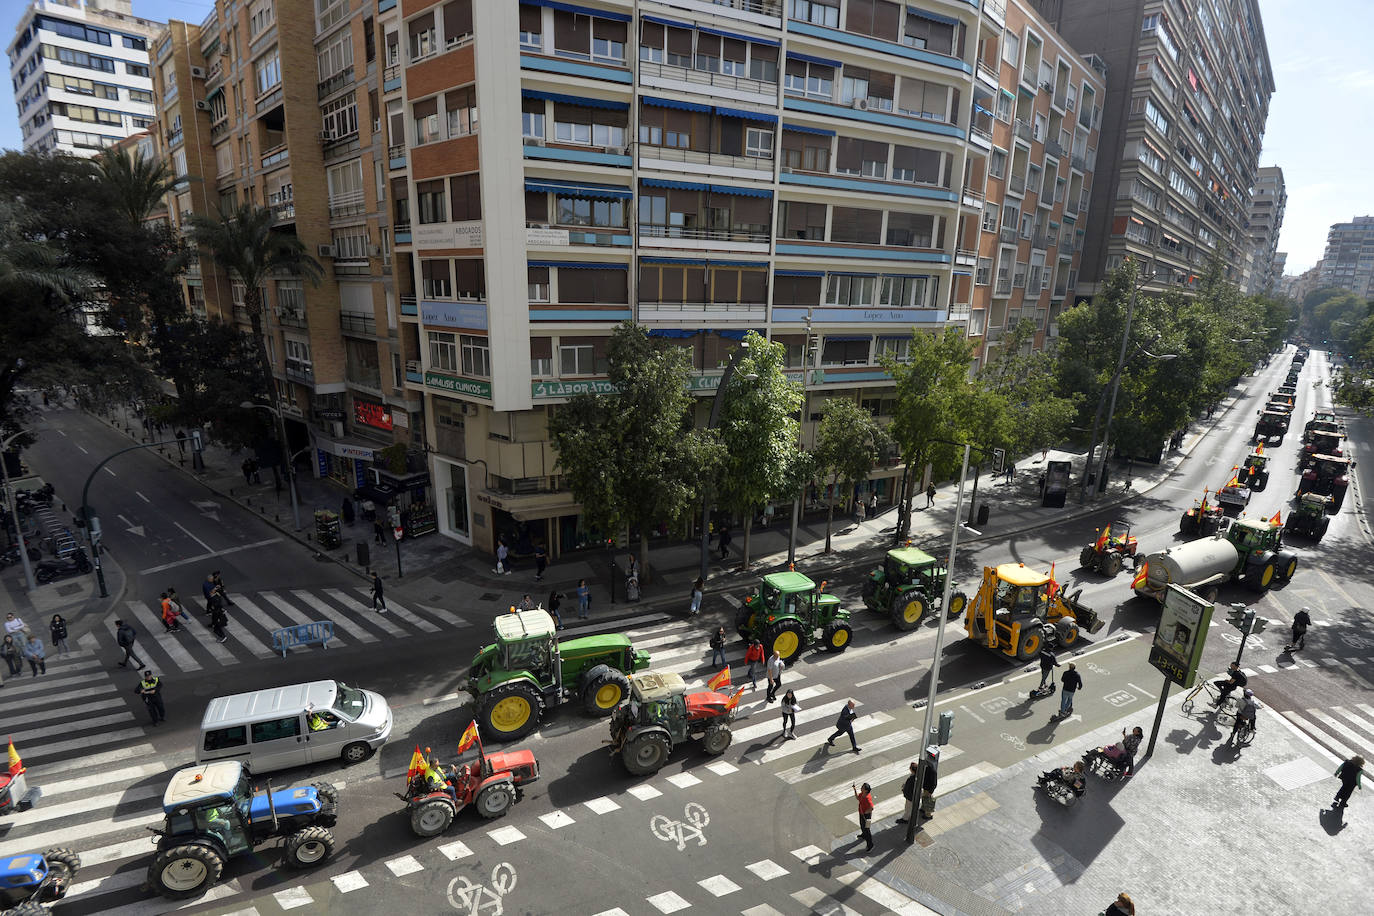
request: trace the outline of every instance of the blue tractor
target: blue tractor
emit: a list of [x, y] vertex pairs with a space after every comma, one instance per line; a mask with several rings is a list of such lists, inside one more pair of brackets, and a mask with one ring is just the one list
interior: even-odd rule
[[5, 916], [46, 916], [50, 911], [42, 904], [60, 899], [66, 894], [80, 866], [80, 858], [75, 852], [64, 848], [54, 848], [41, 853], [22, 854], [0, 858], [0, 911]]
[[305, 786], [255, 794], [241, 762], [221, 761], [184, 768], [174, 775], [164, 795], [165, 824], [160, 828], [150, 828], [157, 836], [157, 852], [149, 868], [147, 884], [169, 899], [184, 899], [199, 896], [218, 880], [228, 859], [250, 853], [271, 839], [281, 839], [285, 864], [301, 869], [323, 863], [333, 853], [335, 841], [330, 829], [337, 821], [337, 790], [329, 783], [319, 782]]

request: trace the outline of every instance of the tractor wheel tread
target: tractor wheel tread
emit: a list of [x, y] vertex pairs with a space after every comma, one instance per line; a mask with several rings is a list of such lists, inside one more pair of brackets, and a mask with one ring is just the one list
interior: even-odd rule
[[[482, 697], [478, 707], [477, 718], [481, 729], [487, 740], [498, 742], [513, 741], [523, 738], [537, 727], [542, 711], [542, 700], [532, 684], [522, 679], [501, 684]], [[511, 720], [509, 728], [498, 728], [492, 717], [497, 708], [504, 702], [512, 702], [522, 699], [528, 707], [526, 718], [518, 722]], [[506, 709], [512, 716], [518, 708], [517, 704]]]
[[80, 856], [74, 851], [66, 847], [55, 847], [43, 852], [43, 857], [50, 863], [59, 863], [66, 867], [70, 876], [75, 876], [81, 866]]
[[590, 715], [602, 717], [611, 715], [620, 704], [628, 698], [630, 689], [629, 678], [622, 672], [608, 666], [597, 666], [601, 670], [593, 669], [582, 691], [581, 697], [585, 712]]
[[654, 774], [664, 766], [671, 752], [671, 746], [668, 737], [660, 732], [653, 731], [636, 734], [626, 741], [621, 754], [623, 763], [631, 774], [641, 776]]
[[[170, 899], [187, 899], [202, 895], [207, 889], [218, 881], [224, 866], [224, 860], [217, 850], [205, 844], [195, 843], [170, 847], [157, 853], [149, 867], [148, 883], [163, 896]], [[176, 863], [193, 860], [198, 863], [203, 874], [187, 876], [187, 880], [194, 882], [178, 886], [170, 886], [166, 883], [167, 873]]]
[[929, 611], [930, 603], [920, 591], [911, 590], [894, 598], [890, 615], [892, 622], [899, 630], [908, 631], [916, 629]]
[[[777, 651], [784, 663], [789, 665], [802, 654], [809, 640], [801, 622], [795, 619], [786, 619], [774, 623], [766, 630], [763, 642], [768, 651]], [[779, 639], [783, 639], [785, 644], [782, 648], [777, 645]], [[783, 638], [790, 633], [791, 639]], [[783, 648], [790, 649], [784, 653]]]
[[427, 838], [443, 834], [453, 822], [456, 812], [453, 804], [448, 799], [432, 799], [412, 807], [410, 814], [411, 830], [418, 836]]
[[509, 782], [498, 782], [487, 786], [480, 790], [473, 801], [479, 813], [485, 819], [496, 819], [504, 816], [515, 801], [513, 787]]
[[836, 620], [826, 625], [824, 632], [825, 648], [829, 651], [835, 653], [843, 652], [849, 645], [852, 640], [853, 631], [851, 625], [845, 620]]
[[333, 834], [324, 826], [310, 826], [295, 832], [286, 839], [284, 850], [286, 864], [294, 868], [304, 868], [317, 865], [329, 859], [334, 850], [335, 842]]
[[710, 755], [717, 756], [724, 753], [730, 745], [732, 740], [732, 734], [728, 725], [719, 724], [708, 727], [703, 738], [702, 744], [705, 751]]

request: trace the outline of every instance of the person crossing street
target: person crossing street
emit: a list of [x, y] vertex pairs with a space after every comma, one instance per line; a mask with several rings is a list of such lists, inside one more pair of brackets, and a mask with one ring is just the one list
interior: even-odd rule
[[383, 583], [378, 573], [372, 570], [371, 593], [372, 608], [382, 614], [387, 613], [387, 609], [384, 596], [384, 588]]
[[154, 675], [152, 669], [145, 669], [141, 680], [136, 688], [136, 693], [142, 698], [149, 713], [153, 725], [157, 725], [166, 720], [165, 707], [161, 696], [162, 686], [160, 677]]
[[785, 664], [782, 660], [779, 652], [775, 650], [769, 658], [766, 667], [766, 673], [768, 684], [766, 703], [774, 702], [781, 687], [783, 672], [785, 668]]
[[1295, 615], [1291, 625], [1291, 642], [1285, 647], [1285, 651], [1291, 652], [1292, 650], [1305, 648], [1305, 635], [1312, 622], [1309, 612], [1310, 608], [1302, 607]]
[[138, 657], [134, 649], [137, 638], [137, 630], [122, 620], [116, 620], [116, 638], [117, 644], [124, 652], [124, 658], [117, 664], [121, 667], [128, 667], [128, 663], [132, 660], [137, 667], [142, 667], [144, 663], [142, 659]]
[[834, 739], [842, 735], [848, 735], [854, 753], [859, 754], [862, 750], [857, 744], [853, 727], [853, 722], [857, 717], [855, 700], [849, 699], [841, 710], [837, 719], [835, 732], [830, 735], [826, 742], [827, 747], [833, 747]]

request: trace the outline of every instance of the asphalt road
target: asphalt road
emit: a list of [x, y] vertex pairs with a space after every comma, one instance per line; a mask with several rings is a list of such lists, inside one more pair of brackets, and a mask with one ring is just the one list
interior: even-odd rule
[[[774, 707], [747, 691], [733, 745], [718, 759], [686, 746], [657, 777], [633, 779], [607, 754], [605, 725], [572, 709], [556, 710], [526, 743], [539, 758], [543, 776], [503, 820], [488, 823], [467, 810], [445, 836], [428, 841], [412, 837], [394, 792], [415, 744], [449, 750], [471, 715], [458, 688], [472, 653], [490, 632], [488, 619], [312, 651], [283, 660], [259, 657], [191, 672], [166, 671], [169, 723], [122, 742], [137, 752], [82, 771], [114, 773], [106, 786], [73, 782], [79, 751], [40, 758], [32, 773], [69, 790], [33, 812], [0, 824], [1, 853], [56, 838], [97, 853], [59, 914], [151, 915], [169, 908], [139, 888], [150, 850], [143, 829], [171, 770], [188, 761], [204, 699], [228, 692], [331, 676], [383, 692], [397, 713], [392, 742], [375, 757], [350, 769], [330, 763], [280, 774], [277, 784], [329, 779], [344, 783], [336, 858], [305, 874], [277, 868], [272, 849], [232, 862], [219, 889], [188, 912], [347, 913], [408, 908], [424, 912], [504, 912], [661, 913], [686, 904], [711, 912], [922, 912], [859, 870], [898, 855], [903, 847], [889, 829], [868, 863], [854, 858], [851, 782], [872, 780], [882, 820], [901, 807], [896, 791], [919, 734], [935, 636], [933, 622], [905, 635], [861, 609], [859, 574], [831, 585], [859, 619], [853, 646], [839, 656], [810, 651], [787, 674], [803, 705], [797, 742], [781, 742]], [[1163, 680], [1144, 660], [1159, 610], [1131, 594], [1128, 571], [1110, 581], [1077, 569], [1077, 554], [1097, 527], [1121, 518], [1148, 552], [1176, 542], [1180, 513], [1207, 488], [1220, 487], [1248, 452], [1255, 411], [1287, 373], [1288, 353], [1248, 383], [1248, 392], [1166, 482], [1121, 508], [960, 550], [956, 577], [971, 588], [984, 565], [1018, 560], [1055, 573], [1107, 620], [1103, 630], [1083, 643], [1077, 661], [1087, 683], [1070, 719], [1051, 722], [1059, 698], [1031, 702], [1026, 693], [1038, 676], [964, 640], [957, 624], [949, 628], [938, 706], [956, 713], [955, 737], [942, 762], [942, 793], [1052, 747], [1076, 758], [1085, 733], [1132, 712], [1148, 731]], [[1244, 663], [1266, 708], [1258, 741], [1279, 715], [1332, 754], [1374, 745], [1374, 711], [1362, 707], [1374, 682], [1370, 653], [1371, 551], [1355, 497], [1371, 491], [1370, 464], [1358, 463], [1351, 495], [1320, 545], [1294, 544], [1300, 565], [1294, 581], [1261, 597], [1242, 587], [1223, 588], [1203, 667], [1220, 671], [1238, 648], [1222, 609], [1233, 600], [1254, 607], [1269, 625], [1246, 645]], [[229, 579], [284, 594], [358, 588], [356, 581], [293, 546], [248, 546], [273, 538], [272, 529], [230, 505], [209, 520], [195, 485], [149, 456], [132, 453], [119, 461], [99, 502], [110, 546], [130, 573], [181, 561], [138, 580], [142, 591], [156, 590], [175, 569], [181, 591], [195, 595], [207, 548], [244, 548], [212, 562]], [[731, 602], [715, 596], [700, 622], [650, 616], [623, 626], [661, 669], [680, 671], [695, 685], [710, 675], [706, 633], [734, 620]], [[62, 446], [33, 460], [64, 494], [78, 486], [98, 456], [127, 442], [89, 418], [62, 414]], [[1292, 507], [1299, 435], [1274, 448], [1270, 486], [1255, 496], [1247, 513], [1265, 518]], [[1314, 352], [1303, 374], [1294, 426], [1329, 401], [1324, 357]], [[859, 701], [861, 755], [822, 743], [847, 696]], [[1219, 754], [1223, 735], [1201, 719], [1199, 732], [1161, 734], [1162, 747]], [[1303, 652], [1284, 653], [1287, 622], [1300, 606], [1310, 606], [1316, 623]], [[111, 692], [135, 717], [131, 675], [114, 669]], [[1366, 421], [1348, 423], [1356, 459], [1374, 439]], [[119, 530], [108, 519], [122, 514], [145, 534]], [[736, 685], [740, 683], [742, 649], [731, 648]], [[445, 608], [468, 617], [458, 590]], [[73, 741], [97, 729], [73, 723]], [[73, 461], [78, 441], [92, 460]], [[108, 671], [108, 653], [88, 663]]]

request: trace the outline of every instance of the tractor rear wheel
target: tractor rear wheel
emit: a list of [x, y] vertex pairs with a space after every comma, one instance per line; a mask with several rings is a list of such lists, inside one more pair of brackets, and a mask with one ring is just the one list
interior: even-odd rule
[[1291, 580], [1296, 571], [1298, 563], [1298, 559], [1295, 555], [1287, 553], [1280, 553], [1276, 558], [1276, 573], [1277, 577], [1280, 581], [1287, 582]]
[[879, 582], [871, 576], [865, 579], [862, 589], [861, 598], [867, 603], [877, 595], [879, 588]]
[[848, 646], [852, 638], [852, 628], [845, 620], [835, 620], [826, 626], [824, 632], [825, 643], [827, 651], [838, 653], [844, 651]]
[[1275, 580], [1277, 571], [1277, 564], [1274, 557], [1270, 558], [1256, 564], [1248, 571], [1247, 578], [1248, 583], [1253, 590], [1262, 593], [1268, 590]]
[[649, 731], [636, 734], [626, 743], [622, 751], [622, 760], [627, 770], [634, 775], [652, 775], [664, 766], [671, 752], [671, 748], [668, 737], [664, 733], [657, 731]]
[[722, 723], [709, 726], [706, 730], [702, 743], [703, 747], [708, 754], [716, 756], [724, 753], [731, 743], [732, 739], [732, 734], [728, 725]]
[[602, 665], [589, 671], [581, 696], [584, 709], [587, 714], [599, 717], [609, 716], [628, 696], [630, 687], [628, 677], [619, 670]]
[[[64, 847], [56, 847], [43, 852], [43, 857], [48, 863], [50, 867], [56, 865], [65, 869], [67, 873], [67, 885], [73, 880], [81, 865], [81, 860], [79, 855], [71, 849]], [[62, 893], [65, 894], [65, 883]]]
[[158, 852], [148, 869], [148, 883], [163, 896], [170, 899], [186, 899], [201, 895], [218, 880], [223, 870], [224, 860], [216, 850], [207, 845], [191, 844], [172, 847]]
[[512, 784], [504, 782], [498, 782], [485, 787], [478, 792], [475, 801], [475, 806], [482, 817], [489, 819], [499, 818], [505, 815], [514, 801], [514, 793]]
[[51, 910], [34, 899], [24, 902], [13, 908], [7, 909], [3, 911], [3, 916], [51, 916]]
[[1121, 571], [1122, 565], [1122, 556], [1118, 553], [1111, 552], [1103, 554], [1099, 566], [1100, 572], [1109, 578], [1113, 578]]
[[1020, 661], [1028, 661], [1037, 657], [1043, 644], [1043, 635], [1038, 623], [1034, 623], [1021, 631], [1016, 656]]
[[1182, 534], [1187, 535], [1193, 535], [1197, 534], [1200, 528], [1200, 519], [1195, 515], [1186, 513], [1181, 517], [1179, 529]]
[[331, 832], [323, 826], [312, 826], [301, 829], [288, 837], [285, 844], [285, 860], [287, 865], [294, 868], [304, 868], [314, 866], [328, 859], [334, 850], [335, 840]]
[[1056, 639], [1061, 648], [1069, 648], [1074, 646], [1078, 643], [1080, 636], [1080, 631], [1075, 621], [1065, 618], [1061, 618], [1055, 622]]
[[481, 730], [489, 740], [501, 742], [519, 740], [534, 730], [538, 723], [542, 708], [542, 702], [534, 686], [527, 681], [520, 680], [499, 685], [483, 697], [480, 703], [477, 717]]
[[754, 611], [748, 604], [742, 606], [737, 610], [735, 624], [738, 635], [743, 639], [748, 640], [753, 632], [753, 627]]
[[961, 591], [957, 591], [950, 595], [949, 605], [947, 609], [947, 619], [953, 619], [963, 615], [967, 605], [968, 599], [965, 593]]
[[436, 836], [446, 831], [453, 822], [456, 812], [454, 806], [449, 800], [435, 798], [417, 805], [411, 809], [410, 820], [412, 831], [418, 836], [427, 838]]
[[890, 616], [894, 625], [900, 630], [906, 631], [915, 630], [928, 611], [929, 605], [925, 598], [920, 592], [913, 590], [899, 596], [894, 600]]
[[338, 790], [332, 783], [320, 781], [311, 784], [316, 791], [318, 796], [323, 804], [337, 804], [338, 796]]
[[1251, 488], [1257, 491], [1263, 491], [1267, 485], [1270, 473], [1266, 470], [1258, 472], [1252, 484]]
[[772, 652], [776, 652], [784, 663], [790, 665], [801, 653], [806, 643], [802, 625], [798, 620], [791, 619], [776, 622], [765, 632], [764, 643]]
[[1097, 553], [1094, 547], [1090, 545], [1082, 548], [1079, 558], [1079, 564], [1081, 568], [1088, 569], [1094, 569], [1096, 566]]

